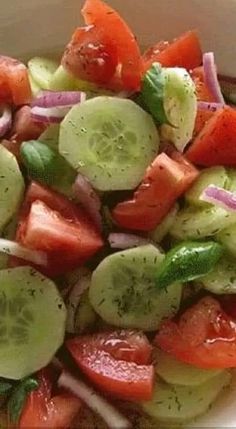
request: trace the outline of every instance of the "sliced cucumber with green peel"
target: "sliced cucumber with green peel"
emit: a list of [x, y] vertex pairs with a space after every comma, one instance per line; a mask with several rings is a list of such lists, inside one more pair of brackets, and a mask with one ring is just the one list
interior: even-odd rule
[[229, 253], [229, 254], [235, 258], [236, 258], [236, 224], [234, 224], [224, 229], [217, 235], [217, 240], [221, 242], [225, 248]]
[[[17, 220], [18, 222], [17, 216], [14, 216], [11, 220], [6, 226], [0, 235], [1, 237], [2, 238], [10, 240], [14, 240], [17, 227]], [[3, 269], [7, 268], [8, 266], [9, 255], [8, 255], [5, 253], [0, 252], [0, 270]]]
[[88, 92], [86, 91], [96, 91], [97, 88], [93, 83], [84, 81], [79, 79], [77, 79], [72, 75], [67, 72], [61, 64], [55, 71], [52, 76], [49, 85], [49, 89], [55, 91], [75, 91], [75, 90]]
[[28, 73], [30, 85], [33, 97], [36, 97], [41, 90], [41, 88], [33, 78], [30, 72]]
[[176, 67], [174, 68], [167, 68], [163, 69], [165, 74], [164, 106], [164, 109], [169, 122], [172, 125], [163, 124], [161, 128], [161, 133], [164, 140], [171, 141], [179, 151], [183, 151], [192, 138], [197, 111], [197, 99], [195, 91], [195, 85], [186, 69]]
[[23, 196], [24, 190], [24, 180], [15, 157], [12, 153], [7, 150], [4, 146], [0, 145], [0, 231], [3, 229], [17, 211], [21, 202]]
[[206, 289], [215, 294], [236, 294], [236, 266], [235, 261], [230, 258], [222, 258], [217, 264], [214, 269], [214, 271], [206, 275], [200, 279], [202, 286]]
[[66, 310], [62, 299], [54, 283], [36, 271], [29, 267], [20, 267], [12, 269], [0, 271], [0, 346], [0, 376], [11, 379], [20, 379], [46, 366], [51, 360], [58, 349], [62, 344], [64, 339], [66, 316]]
[[227, 169], [228, 177], [228, 181], [226, 189], [232, 192], [236, 192], [236, 169], [230, 168]]
[[48, 58], [40, 57], [34, 57], [28, 62], [28, 66], [31, 77], [35, 83], [36, 84], [42, 89], [46, 90], [50, 89], [50, 83], [51, 79], [58, 67], [58, 62]]
[[55, 150], [58, 150], [59, 137], [60, 127], [58, 124], [50, 124], [46, 129], [40, 136], [38, 139], [41, 142], [46, 144], [51, 148]]
[[184, 208], [178, 212], [175, 221], [170, 230], [170, 234], [177, 240], [197, 239], [214, 236], [222, 230], [228, 226], [234, 224], [236, 221], [236, 213], [229, 212], [222, 208], [213, 206], [213, 207], [198, 209], [196, 207], [192, 207]]
[[83, 333], [87, 332], [92, 328], [96, 321], [97, 317], [97, 316], [92, 307], [89, 298], [89, 292], [85, 291], [82, 296], [76, 311], [75, 316], [75, 333]]
[[229, 179], [227, 173], [226, 168], [219, 166], [208, 168], [203, 170], [198, 178], [187, 192], [186, 191], [185, 198], [187, 203], [191, 205], [198, 206], [210, 206], [210, 204], [199, 199], [202, 193], [209, 185], [213, 185], [218, 186], [223, 188], [227, 186]]
[[198, 386], [214, 377], [222, 372], [222, 370], [201, 369], [185, 363], [178, 360], [173, 357], [169, 354], [159, 349], [155, 349], [155, 362], [156, 360], [155, 369], [157, 374], [167, 383], [176, 385], [187, 386]]
[[175, 221], [176, 216], [179, 209], [179, 208], [178, 204], [175, 204], [175, 205], [170, 211], [159, 225], [154, 230], [149, 233], [149, 236], [154, 242], [159, 244], [164, 238], [168, 233]]
[[141, 181], [146, 169], [155, 157], [158, 151], [159, 143], [159, 136], [155, 125], [151, 117], [131, 100], [105, 96], [99, 96], [72, 108], [63, 121], [60, 128], [59, 151], [71, 165], [75, 169], [87, 177], [95, 188], [102, 191], [109, 191], [134, 189]]
[[210, 379], [197, 386], [184, 386], [167, 384], [160, 380], [156, 382], [154, 393], [152, 400], [147, 402], [142, 402], [142, 408], [147, 414], [161, 422], [176, 423], [183, 423], [201, 415], [201, 414], [205, 413], [220, 393], [224, 387], [228, 386], [231, 380], [231, 375], [228, 371], [224, 370]]
[[158, 290], [155, 284], [155, 273], [158, 266], [163, 260], [164, 256], [157, 248], [152, 245], [147, 245], [115, 253], [105, 258], [96, 269], [93, 273], [89, 294], [91, 304], [100, 317], [108, 323], [117, 326], [125, 328], [133, 328], [142, 329], [148, 331], [156, 330], [164, 319], [172, 317], [178, 311], [180, 303], [182, 291], [182, 284], [176, 284], [172, 285], [165, 290]]

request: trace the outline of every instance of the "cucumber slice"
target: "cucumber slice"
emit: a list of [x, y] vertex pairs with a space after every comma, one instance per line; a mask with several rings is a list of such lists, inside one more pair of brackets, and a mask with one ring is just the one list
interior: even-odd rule
[[50, 89], [50, 82], [54, 74], [58, 67], [58, 62], [55, 61], [51, 59], [40, 57], [34, 57], [28, 62], [28, 66], [30, 74], [35, 83], [36, 84], [42, 89], [46, 90]]
[[75, 316], [75, 333], [83, 333], [87, 332], [92, 328], [96, 321], [97, 316], [92, 307], [89, 298], [89, 292], [85, 291], [82, 296], [80, 300], [80, 302], [77, 308]]
[[222, 372], [221, 370], [211, 370], [201, 369], [185, 363], [179, 361], [167, 353], [159, 349], [155, 349], [155, 359], [156, 363], [155, 368], [156, 372], [165, 382], [176, 385], [189, 386], [197, 386], [203, 383]]
[[23, 196], [24, 190], [24, 180], [15, 157], [12, 153], [7, 150], [4, 146], [0, 145], [0, 232], [10, 220], [17, 211], [21, 202]]
[[212, 205], [199, 199], [200, 195], [201, 195], [205, 188], [212, 184], [223, 188], [227, 185], [228, 179], [227, 172], [225, 168], [220, 166], [208, 168], [203, 170], [198, 178], [194, 183], [190, 189], [186, 192], [185, 197], [186, 202], [191, 205], [203, 207], [203, 206], [208, 207]]
[[152, 417], [162, 422], [177, 423], [183, 423], [205, 413], [220, 393], [224, 387], [228, 386], [231, 380], [231, 376], [229, 372], [225, 370], [220, 372], [219, 374], [198, 386], [183, 386], [167, 384], [159, 380], [156, 383], [153, 399], [150, 401], [142, 403], [142, 407], [145, 412]]
[[179, 209], [179, 208], [178, 204], [175, 204], [175, 205], [170, 211], [160, 224], [156, 227], [156, 229], [150, 232], [149, 236], [154, 242], [159, 244], [164, 238], [168, 233], [175, 221], [176, 216]]
[[[11, 219], [11, 220], [6, 226], [1, 234], [1, 238], [4, 238], [10, 240], [14, 240], [17, 227], [17, 218], [15, 215], [15, 217]], [[3, 269], [7, 268], [8, 266], [9, 255], [8, 255], [5, 253], [0, 252], [0, 270]]]
[[92, 280], [89, 292], [90, 302], [97, 313], [109, 324], [125, 328], [136, 328], [148, 331], [156, 330], [164, 319], [173, 316], [178, 311], [180, 303], [182, 291], [182, 285], [176, 283], [167, 288], [167, 290], [158, 290], [155, 284], [155, 275], [157, 267], [163, 260], [164, 256], [157, 248], [152, 245], [146, 245], [113, 254], [105, 258], [96, 269], [92, 276]]
[[58, 124], [51, 124], [53, 125], [49, 125], [46, 129], [40, 136], [38, 140], [43, 143], [47, 144], [50, 148], [54, 150], [58, 150], [59, 135], [60, 127]]
[[147, 167], [156, 156], [159, 144], [159, 138], [157, 130], [152, 118], [131, 100], [104, 96], [100, 96], [73, 107], [67, 115], [61, 125], [59, 141], [59, 150], [62, 156], [77, 170], [87, 177], [95, 188], [102, 191], [109, 191], [133, 189], [140, 183]]
[[213, 206], [208, 208], [196, 209], [195, 207], [191, 207], [185, 208], [179, 211], [176, 217], [173, 225], [170, 230], [170, 234], [176, 239], [180, 240], [195, 239], [201, 239], [206, 237], [210, 237], [215, 235], [228, 226], [234, 224], [236, 221], [236, 214], [232, 212], [229, 212], [220, 207]]
[[67, 72], [63, 67], [61, 64], [56, 70], [52, 76], [49, 85], [49, 89], [55, 91], [71, 91], [75, 90], [88, 92], [86, 91], [96, 91], [97, 87], [92, 83], [77, 79], [72, 75]]
[[164, 106], [164, 109], [169, 122], [172, 125], [163, 124], [161, 128], [161, 134], [163, 139], [172, 142], [178, 150], [182, 152], [191, 139], [192, 138], [197, 111], [197, 99], [195, 91], [195, 85], [186, 69], [174, 67], [176, 68], [167, 68], [163, 69], [165, 74]]
[[206, 275], [200, 279], [200, 281], [204, 288], [215, 294], [236, 294], [236, 270], [235, 261], [228, 258], [222, 258], [216, 266], [215, 265], [214, 271]]
[[33, 97], [36, 97], [40, 91], [41, 90], [40, 86], [36, 83], [31, 74], [32, 73], [28, 73], [29, 79], [30, 84]]
[[236, 258], [236, 224], [234, 224], [223, 230], [217, 235], [217, 239], [222, 243], [229, 253], [232, 256]]
[[227, 168], [228, 178], [228, 183], [226, 189], [232, 192], [236, 192], [236, 169], [230, 168], [228, 170]]
[[51, 360], [58, 349], [62, 344], [64, 339], [66, 316], [66, 310], [62, 299], [54, 283], [36, 271], [29, 267], [20, 267], [12, 269], [0, 271], [0, 282], [1, 286], [0, 295], [0, 376], [12, 379], [20, 379], [46, 366]]

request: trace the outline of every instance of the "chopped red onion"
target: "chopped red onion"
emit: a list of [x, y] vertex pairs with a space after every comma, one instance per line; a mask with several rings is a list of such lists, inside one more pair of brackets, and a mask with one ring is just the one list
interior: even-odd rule
[[122, 249], [127, 249], [140, 246], [143, 245], [149, 244], [152, 242], [151, 241], [147, 239], [133, 234], [119, 233], [110, 233], [108, 237], [109, 245], [110, 243], [111, 248]]
[[102, 219], [100, 211], [101, 207], [101, 202], [99, 197], [96, 192], [91, 185], [87, 178], [80, 174], [78, 175], [73, 186], [73, 191], [75, 196], [79, 201], [88, 213], [100, 231], [102, 228]]
[[223, 95], [222, 94], [220, 86], [218, 81], [216, 67], [213, 52], [208, 52], [203, 55], [203, 59], [204, 79], [206, 84], [209, 90], [215, 99], [215, 102], [225, 104]]
[[96, 413], [99, 414], [111, 429], [127, 429], [131, 427], [129, 420], [124, 416], [112, 405], [104, 398], [102, 396], [95, 392], [95, 390], [77, 378], [76, 378], [69, 373], [64, 371], [59, 378], [58, 385], [63, 388], [68, 390], [75, 395], [80, 399], [92, 410]]
[[75, 318], [76, 314], [81, 298], [83, 294], [89, 287], [91, 283], [91, 275], [88, 270], [84, 269], [81, 269], [78, 280], [74, 286], [73, 287], [69, 295], [67, 306], [67, 316], [66, 331], [71, 334], [76, 333], [75, 324]]
[[223, 188], [213, 185], [209, 185], [203, 192], [200, 197], [201, 200], [207, 202], [217, 205], [227, 210], [236, 211], [236, 193], [231, 192], [226, 190]]
[[31, 106], [33, 107], [38, 106], [36, 107], [46, 108], [72, 106], [76, 104], [84, 102], [86, 99], [86, 95], [84, 92], [74, 91], [64, 91], [60, 92], [48, 91], [43, 91], [38, 94], [38, 96], [32, 101]]
[[31, 115], [34, 120], [45, 123], [60, 123], [64, 118], [71, 108], [71, 106], [63, 106], [47, 108], [37, 107], [39, 106], [33, 106], [31, 110]]
[[206, 110], [214, 112], [221, 108], [225, 106], [225, 104], [221, 103], [207, 102], [203, 101], [199, 101], [198, 104], [198, 109], [202, 110]]
[[10, 130], [12, 123], [12, 114], [11, 109], [7, 106], [1, 106], [0, 109], [1, 114], [0, 119], [0, 138], [4, 137], [5, 134]]
[[0, 252], [5, 253], [9, 255], [15, 256], [22, 259], [26, 260], [35, 264], [45, 266], [47, 263], [47, 256], [45, 252], [34, 250], [29, 249], [15, 242], [6, 239], [0, 238]]

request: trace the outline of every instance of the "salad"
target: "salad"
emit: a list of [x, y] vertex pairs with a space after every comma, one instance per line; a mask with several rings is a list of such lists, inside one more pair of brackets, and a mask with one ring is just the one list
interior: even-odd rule
[[169, 42], [161, 41], [142, 54], [132, 31], [117, 12], [101, 0], [86, 0], [82, 10], [85, 26], [75, 30], [60, 59], [33, 56], [26, 65], [15, 59], [0, 55], [0, 392], [2, 428], [135, 429], [188, 426], [231, 387], [232, 370], [236, 365], [236, 117], [234, 87], [226, 79], [219, 82], [213, 52], [202, 53], [198, 34], [192, 30]]

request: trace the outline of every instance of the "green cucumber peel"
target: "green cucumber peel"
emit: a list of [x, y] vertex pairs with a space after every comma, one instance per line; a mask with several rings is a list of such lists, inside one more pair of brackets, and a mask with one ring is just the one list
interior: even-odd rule
[[165, 90], [166, 80], [164, 70], [159, 63], [154, 63], [151, 67], [146, 73], [143, 79], [141, 93], [141, 99], [159, 125], [167, 124], [172, 126], [169, 120], [165, 111], [164, 104]]
[[223, 247], [219, 244], [213, 241], [203, 242], [195, 242], [189, 241], [177, 245], [166, 254], [165, 258], [159, 267], [155, 277], [156, 284], [159, 289], [164, 289], [176, 282], [181, 282], [183, 283], [195, 280], [211, 272], [223, 253]]
[[10, 421], [13, 423], [17, 423], [19, 419], [26, 400], [28, 396], [28, 394], [37, 389], [38, 387], [38, 382], [35, 378], [31, 377], [28, 377], [22, 380], [21, 380], [14, 390], [8, 402], [8, 409]]

